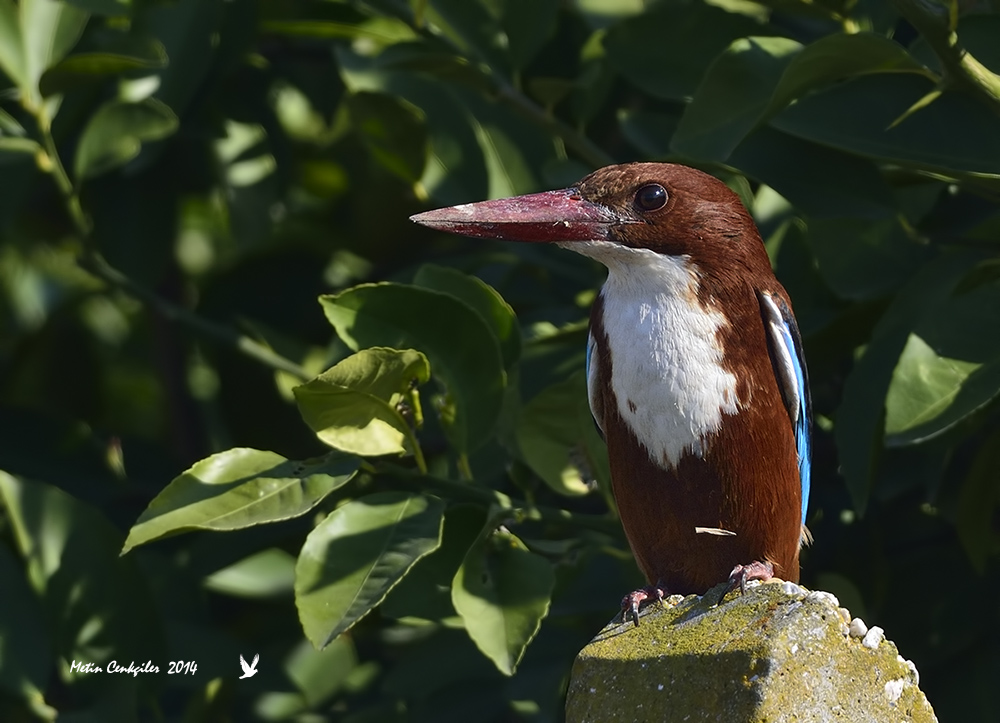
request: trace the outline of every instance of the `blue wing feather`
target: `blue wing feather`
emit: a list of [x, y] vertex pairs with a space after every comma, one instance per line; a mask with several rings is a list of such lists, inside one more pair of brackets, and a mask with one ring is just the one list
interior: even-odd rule
[[800, 333], [791, 310], [781, 298], [761, 291], [759, 296], [767, 330], [767, 337], [775, 373], [794, 431], [802, 492], [802, 521], [805, 525], [810, 487], [811, 465], [811, 432], [812, 412], [807, 373]]
[[585, 372], [589, 404], [595, 424], [602, 438], [604, 438], [604, 434], [601, 407], [597, 395], [598, 360], [594, 356], [594, 352], [596, 348], [596, 341], [592, 333], [588, 333], [588, 340], [585, 361]]

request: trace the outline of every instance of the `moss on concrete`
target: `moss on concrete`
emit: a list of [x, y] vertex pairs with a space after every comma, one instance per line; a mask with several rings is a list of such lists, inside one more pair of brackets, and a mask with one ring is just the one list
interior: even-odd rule
[[716, 605], [724, 585], [701, 597], [673, 598], [664, 606], [651, 606], [642, 614], [640, 627], [611, 623], [579, 654], [573, 669], [567, 703], [567, 721], [574, 723], [614, 721], [724, 721], [728, 723], [783, 723], [811, 721], [921, 723], [936, 721], [933, 710], [920, 690], [915, 666], [898, 655], [895, 644], [882, 638], [880, 629], [866, 630], [862, 622], [850, 625], [850, 616], [831, 593], [809, 591], [791, 583], [779, 582], [750, 588], [745, 596], [731, 595], [720, 605]]

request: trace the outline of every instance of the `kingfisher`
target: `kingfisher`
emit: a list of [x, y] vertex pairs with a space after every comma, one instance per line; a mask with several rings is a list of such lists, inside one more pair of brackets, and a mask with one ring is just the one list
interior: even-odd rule
[[631, 163], [598, 169], [570, 188], [438, 209], [412, 216], [411, 220], [432, 228], [473, 237], [556, 244], [596, 260], [607, 268], [607, 278], [591, 309], [586, 358], [587, 391], [591, 412], [607, 444], [614, 500], [632, 553], [648, 584], [622, 599], [622, 618], [638, 625], [640, 608], [669, 594], [702, 594], [719, 582], [728, 581], [727, 593], [753, 580], [799, 580], [799, 549], [810, 540], [805, 523], [810, 483], [811, 405], [803, 346], [788, 294], [776, 279], [756, 225], [737, 195], [715, 177], [687, 166], [664, 163]]

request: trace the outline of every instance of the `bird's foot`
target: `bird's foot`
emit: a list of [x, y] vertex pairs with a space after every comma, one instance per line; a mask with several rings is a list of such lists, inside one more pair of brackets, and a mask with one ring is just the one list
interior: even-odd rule
[[630, 593], [623, 598], [621, 604], [622, 620], [623, 622], [631, 620], [636, 628], [639, 624], [639, 611], [641, 607], [644, 607], [643, 603], [649, 604], [647, 600], [655, 600], [661, 604], [666, 594], [666, 589], [663, 583], [660, 582], [654, 585], [648, 585]]
[[773, 565], [769, 562], [755, 561], [746, 565], [736, 565], [730, 574], [727, 588], [721, 598], [723, 598], [735, 589], [739, 588], [741, 595], [746, 593], [746, 583], [751, 580], [767, 581], [774, 577], [774, 570]]

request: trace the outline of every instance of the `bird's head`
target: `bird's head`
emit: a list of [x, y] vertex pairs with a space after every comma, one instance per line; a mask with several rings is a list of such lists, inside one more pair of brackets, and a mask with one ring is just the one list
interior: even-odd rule
[[626, 249], [645, 249], [669, 256], [687, 256], [703, 269], [719, 267], [755, 270], [761, 264], [771, 270], [754, 222], [736, 194], [715, 177], [686, 166], [664, 163], [632, 163], [605, 167], [595, 171], [570, 188], [439, 209], [411, 216], [411, 220], [435, 229], [473, 237], [515, 241], [556, 243], [612, 265], [627, 255]]

